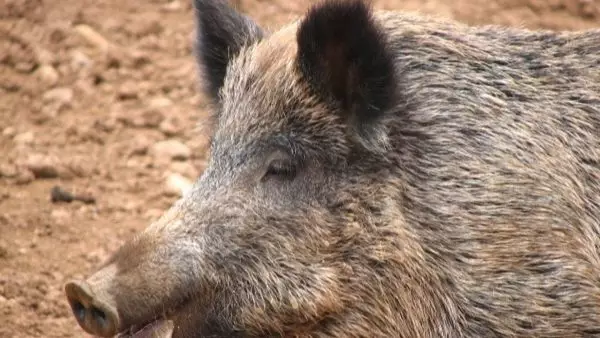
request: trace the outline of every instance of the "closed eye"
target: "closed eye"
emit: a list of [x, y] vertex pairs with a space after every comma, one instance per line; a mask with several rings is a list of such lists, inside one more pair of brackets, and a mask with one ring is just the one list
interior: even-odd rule
[[285, 159], [276, 159], [271, 161], [263, 178], [263, 179], [276, 178], [291, 180], [296, 176], [297, 172], [297, 168], [291, 160]]

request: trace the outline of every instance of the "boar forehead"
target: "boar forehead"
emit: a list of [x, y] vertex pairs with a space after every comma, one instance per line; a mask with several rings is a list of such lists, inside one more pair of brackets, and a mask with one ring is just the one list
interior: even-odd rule
[[225, 168], [225, 161], [227, 166], [234, 167], [260, 152], [266, 146], [275, 144], [292, 147], [309, 152], [313, 150], [318, 153], [327, 148], [329, 155], [341, 156], [347, 152], [343, 126], [332, 112], [331, 108], [314, 95], [301, 75], [296, 61], [297, 51], [296, 34], [297, 24], [294, 23], [266, 38], [257, 44], [246, 47], [230, 62], [220, 96], [220, 103], [215, 116], [215, 128], [212, 139], [211, 150], [213, 158]]
[[[223, 121], [231, 121], [232, 117], [238, 116], [239, 104], [248, 105], [249, 110], [267, 110], [277, 115], [277, 108], [285, 108], [296, 102], [309, 99], [300, 84], [296, 61], [297, 47], [295, 40], [295, 27], [289, 27], [274, 34], [255, 44], [242, 49], [238, 55], [229, 63], [222, 90], [222, 110]], [[257, 116], [243, 116], [252, 119]]]

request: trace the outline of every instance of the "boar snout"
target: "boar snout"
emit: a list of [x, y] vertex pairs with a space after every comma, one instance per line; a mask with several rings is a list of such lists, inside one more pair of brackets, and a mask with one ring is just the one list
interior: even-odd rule
[[115, 306], [110, 299], [100, 292], [95, 292], [95, 286], [85, 281], [71, 281], [65, 285], [65, 291], [73, 313], [81, 327], [86, 331], [91, 334], [104, 337], [114, 336], [118, 332], [119, 324], [119, 317]]
[[149, 331], [156, 337], [170, 337], [175, 329], [170, 317], [177, 317], [180, 310], [186, 306], [192, 296], [197, 296], [205, 283], [201, 273], [201, 251], [197, 244], [185, 242], [177, 230], [181, 223], [181, 207], [177, 204], [145, 231], [129, 241], [113, 254], [96, 272], [82, 280], [72, 280], [65, 284], [64, 291], [73, 313], [79, 325], [88, 333], [102, 337], [112, 337], [116, 335], [130, 337], [146, 337]]

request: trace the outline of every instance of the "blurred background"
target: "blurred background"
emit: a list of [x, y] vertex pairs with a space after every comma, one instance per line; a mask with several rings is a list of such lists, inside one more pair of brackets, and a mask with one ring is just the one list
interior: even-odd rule
[[[63, 295], [62, 284], [68, 279], [85, 275], [127, 239], [159, 216], [204, 169], [207, 155], [207, 135], [197, 126], [207, 114], [205, 100], [198, 92], [198, 79], [191, 48], [194, 25], [190, 0], [158, 0], [136, 1], [110, 0], [0, 0], [0, 337], [84, 337], [72, 316]], [[379, 0], [374, 5], [380, 9], [402, 9], [456, 19], [469, 24], [499, 24], [539, 29], [569, 30], [600, 27], [600, 0]], [[233, 4], [267, 27], [275, 28], [300, 14], [314, 1], [294, 0], [236, 0]]]

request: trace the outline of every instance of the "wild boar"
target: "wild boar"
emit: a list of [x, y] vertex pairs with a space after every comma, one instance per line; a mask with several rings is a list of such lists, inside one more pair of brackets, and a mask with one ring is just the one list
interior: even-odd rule
[[304, 17], [272, 33], [220, 0], [196, 0], [197, 56], [203, 89], [214, 105], [210, 163], [189, 193], [176, 202], [164, 216], [128, 243], [87, 280], [70, 282], [65, 286], [67, 298], [83, 330], [100, 336], [157, 334], [178, 337], [584, 337], [600, 335], [600, 30], [577, 32], [535, 31], [494, 26], [470, 26], [449, 20], [399, 12], [379, 11], [360, 1], [327, 1], [312, 6]]

